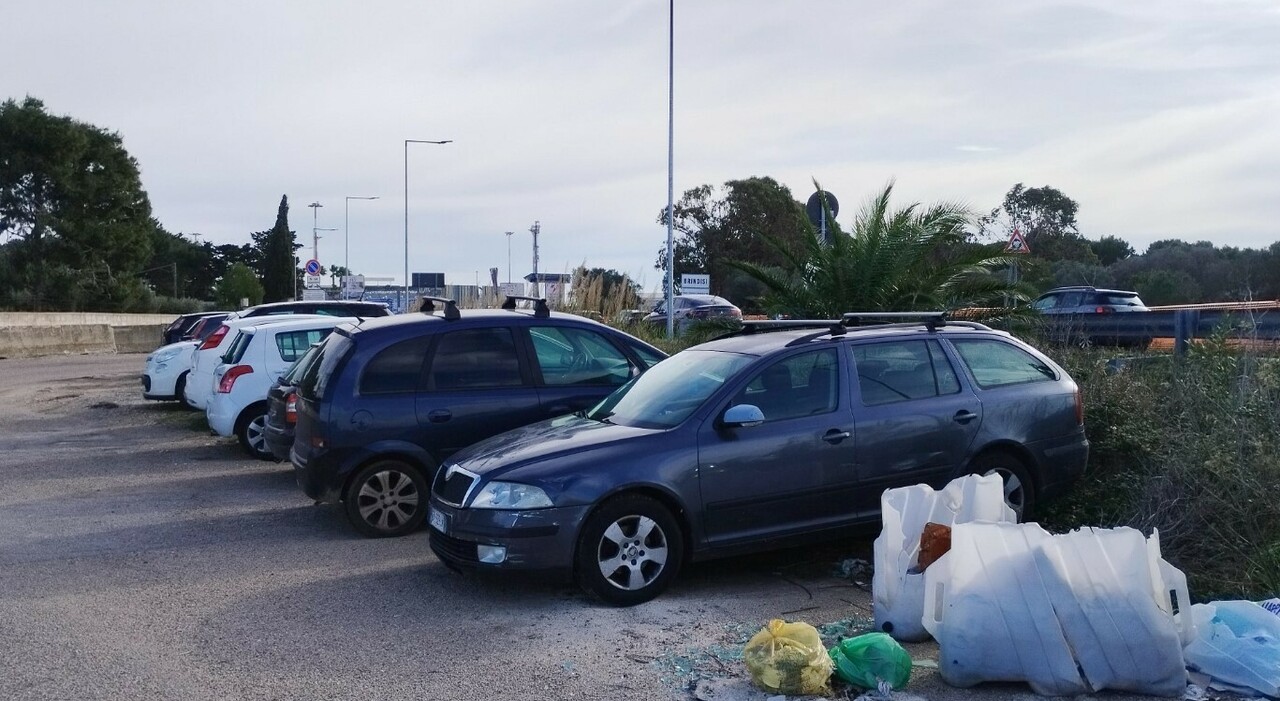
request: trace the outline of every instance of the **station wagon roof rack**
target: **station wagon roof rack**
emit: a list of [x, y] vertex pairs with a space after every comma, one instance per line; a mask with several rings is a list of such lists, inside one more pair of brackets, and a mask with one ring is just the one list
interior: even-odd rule
[[517, 301], [529, 301], [534, 303], [533, 313], [534, 318], [546, 318], [550, 316], [550, 310], [545, 298], [540, 298], [525, 296], [507, 295], [505, 300], [500, 307], [505, 310], [517, 310]]
[[435, 303], [438, 302], [443, 305], [444, 318], [447, 320], [456, 320], [460, 318], [460, 314], [455, 300], [447, 298], [439, 297], [423, 296], [421, 300], [420, 312], [430, 314], [436, 311]]
[[920, 319], [930, 331], [948, 324], [946, 311], [938, 312], [847, 312], [842, 315], [841, 322], [846, 327], [862, 326], [868, 323], [881, 323], [906, 322]]

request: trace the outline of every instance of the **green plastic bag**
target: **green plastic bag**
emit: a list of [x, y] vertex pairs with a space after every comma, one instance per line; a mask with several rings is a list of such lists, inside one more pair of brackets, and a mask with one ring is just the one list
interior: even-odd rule
[[909, 681], [912, 664], [910, 654], [888, 634], [881, 632], [872, 632], [844, 640], [828, 651], [834, 665], [834, 676], [852, 685], [865, 689], [876, 689], [880, 680], [886, 682], [896, 690], [904, 688]]

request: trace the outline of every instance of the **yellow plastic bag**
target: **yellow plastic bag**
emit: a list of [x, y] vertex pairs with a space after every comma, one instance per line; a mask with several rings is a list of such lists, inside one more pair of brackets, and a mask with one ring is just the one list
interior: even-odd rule
[[753, 682], [767, 691], [790, 695], [824, 695], [829, 693], [829, 682], [833, 665], [815, 627], [803, 622], [789, 623], [775, 618], [748, 641], [744, 649], [743, 658]]

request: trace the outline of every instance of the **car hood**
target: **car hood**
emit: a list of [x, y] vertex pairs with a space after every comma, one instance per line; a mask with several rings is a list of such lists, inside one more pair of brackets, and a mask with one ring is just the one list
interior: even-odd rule
[[543, 463], [555, 458], [585, 453], [598, 446], [636, 439], [652, 435], [662, 431], [606, 423], [576, 415], [570, 415], [547, 420], [500, 434], [473, 445], [452, 456], [447, 462], [457, 464], [473, 474], [493, 476], [535, 463]]

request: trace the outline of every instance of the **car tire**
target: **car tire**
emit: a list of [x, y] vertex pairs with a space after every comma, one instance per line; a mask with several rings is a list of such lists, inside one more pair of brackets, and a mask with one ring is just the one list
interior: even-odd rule
[[344, 499], [347, 516], [356, 530], [366, 537], [398, 537], [416, 530], [422, 523], [426, 515], [428, 497], [426, 481], [417, 467], [404, 461], [387, 459], [376, 461], [359, 470], [348, 486]]
[[268, 406], [260, 404], [252, 406], [240, 414], [235, 426], [235, 434], [241, 446], [248, 455], [257, 459], [274, 461], [275, 458], [265, 440], [265, 423]]
[[683, 538], [679, 524], [667, 508], [654, 499], [640, 495], [623, 495], [606, 501], [589, 516], [580, 533], [575, 556], [575, 572], [579, 585], [587, 592], [614, 606], [631, 606], [651, 600], [667, 588], [678, 572], [683, 558]]
[[1000, 475], [1004, 483], [1005, 501], [1015, 512], [1019, 523], [1030, 521], [1034, 516], [1037, 503], [1035, 483], [1023, 462], [1012, 454], [1000, 451], [986, 453], [976, 458], [971, 470], [972, 474], [985, 475], [994, 473]]
[[189, 372], [183, 372], [176, 381], [174, 394], [181, 408], [187, 410], [195, 410], [186, 402], [185, 395], [185, 391], [187, 379]]

